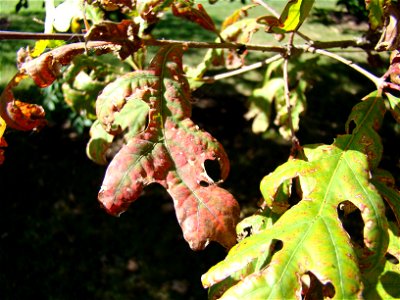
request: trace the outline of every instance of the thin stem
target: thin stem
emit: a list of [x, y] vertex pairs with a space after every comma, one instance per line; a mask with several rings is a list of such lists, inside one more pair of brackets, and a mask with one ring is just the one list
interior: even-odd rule
[[53, 40], [76, 41], [84, 41], [84, 35], [82, 34], [73, 34], [65, 33], [67, 34], [57, 33], [38, 33], [24, 32], [4, 31], [0, 31], [0, 40]]
[[358, 72], [366, 77], [374, 83], [378, 89], [382, 87], [383, 83], [383, 79], [376, 76], [360, 66], [354, 63], [354, 62], [334, 53], [321, 49], [316, 49], [313, 47], [304, 47], [303, 49], [308, 52], [315, 53], [317, 53], [331, 58], [343, 63], [352, 68]]
[[[84, 41], [86, 35], [82, 34], [56, 34], [38, 33], [22, 32], [4, 31], [0, 31], [0, 40], [53, 40], [76, 41]], [[224, 42], [220, 43], [214, 42], [198, 42], [190, 41], [168, 40], [142, 39], [143, 44], [150, 46], [181, 45], [187, 48], [221, 49], [237, 49], [244, 45], [230, 42]], [[264, 45], [248, 44], [245, 50], [285, 53], [285, 47]], [[109, 42], [119, 43], [123, 43], [126, 41], [116, 39]]]
[[269, 64], [282, 58], [282, 54], [278, 54], [265, 60], [260, 62], [255, 63], [251, 65], [245, 66], [241, 68], [231, 71], [224, 73], [218, 74], [214, 76], [207, 76], [201, 79], [203, 80], [201, 81], [212, 82], [223, 79], [241, 74], [261, 67]]
[[289, 81], [288, 68], [289, 58], [291, 54], [291, 50], [293, 46], [293, 42], [295, 33], [294, 32], [290, 34], [288, 47], [287, 48], [287, 53], [284, 61], [283, 68], [284, 90], [285, 101], [288, 115], [288, 125], [291, 132], [292, 148], [293, 149], [297, 149], [299, 145], [299, 142], [295, 134], [294, 125], [293, 127], [292, 110], [292, 106], [290, 102], [290, 94]]

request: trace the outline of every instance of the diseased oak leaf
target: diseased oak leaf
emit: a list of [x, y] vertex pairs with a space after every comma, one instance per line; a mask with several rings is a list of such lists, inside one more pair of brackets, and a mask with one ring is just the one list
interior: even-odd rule
[[208, 133], [199, 129], [190, 118], [191, 114], [190, 88], [182, 69], [182, 48], [175, 47], [163, 47], [153, 59], [148, 70], [131, 73], [121, 77], [104, 89], [97, 102], [97, 115], [106, 130], [113, 133], [118, 128], [115, 124], [117, 114], [131, 101], [142, 100], [149, 106], [148, 125], [144, 131], [134, 136], [117, 154], [108, 167], [99, 195], [99, 201], [110, 214], [118, 215], [125, 211], [131, 203], [140, 196], [145, 186], [156, 182], [165, 188], [173, 199], [177, 218], [185, 238], [193, 250], [203, 249], [210, 241], [216, 241], [228, 248], [236, 243], [235, 227], [239, 216], [239, 206], [233, 196], [227, 191], [216, 184], [207, 174], [204, 164], [206, 160], [218, 160], [221, 172], [221, 180], [226, 179], [229, 171], [229, 160], [221, 144]]
[[[301, 159], [291, 159], [263, 178], [260, 187], [265, 203], [266, 209], [282, 215], [272, 224], [267, 225], [266, 220], [254, 223], [259, 230], [233, 247], [224, 260], [210, 269], [202, 278], [203, 286], [212, 288], [212, 299], [300, 299], [310, 291], [305, 288], [307, 279], [318, 280], [322, 288], [321, 294], [317, 299], [327, 298], [348, 299], [374, 299], [378, 297], [365, 297], [369, 292], [364, 288], [368, 285], [374, 288], [378, 279], [376, 275], [380, 275], [390, 239], [385, 205], [379, 192], [370, 175], [374, 169], [380, 156], [380, 146], [371, 146], [371, 143], [380, 144], [380, 140], [370, 132], [379, 129], [385, 108], [383, 100], [377, 93], [372, 93], [355, 106], [349, 118], [356, 125], [350, 134], [341, 135], [330, 145], [306, 145]], [[365, 225], [360, 238], [347, 230], [340, 212], [342, 204], [351, 203], [358, 209]], [[282, 213], [282, 205], [290, 200], [288, 194], [283, 198], [279, 189], [291, 179], [297, 179], [296, 194], [301, 200]], [[364, 137], [370, 135], [370, 140]], [[395, 255], [393, 249], [390, 254]]]

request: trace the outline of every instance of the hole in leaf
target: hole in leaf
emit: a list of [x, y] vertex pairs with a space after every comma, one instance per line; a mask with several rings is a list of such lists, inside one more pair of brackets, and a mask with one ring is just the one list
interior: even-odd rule
[[298, 177], [294, 178], [293, 178], [291, 186], [290, 194], [288, 200], [288, 202], [290, 206], [291, 207], [299, 203], [302, 197], [302, 192], [299, 179]]
[[217, 182], [221, 180], [221, 172], [220, 165], [217, 159], [213, 160], [207, 159], [204, 163], [204, 167], [207, 174], [214, 182]]
[[330, 281], [325, 284], [321, 283], [319, 279], [311, 272], [308, 272], [301, 276], [302, 290], [302, 299], [307, 300], [322, 299], [329, 298], [333, 298], [335, 295], [335, 290], [333, 285]]
[[346, 230], [354, 244], [357, 244], [363, 247], [365, 246], [363, 238], [364, 222], [362, 218], [361, 211], [350, 201], [347, 200], [340, 203], [337, 208], [338, 216], [341, 222], [344, 229]]
[[276, 239], [272, 239], [269, 249], [268, 253], [264, 253], [267, 254], [267, 255], [259, 269], [261, 269], [267, 266], [271, 261], [274, 255], [278, 252], [283, 248], [283, 242], [280, 240]]
[[399, 264], [399, 260], [393, 255], [389, 253], [386, 253], [385, 256], [386, 260], [395, 265]]
[[348, 123], [348, 134], [351, 134], [356, 127], [357, 127], [356, 123], [352, 120]]
[[204, 187], [208, 187], [210, 184], [207, 182], [203, 180], [202, 180], [199, 182], [200, 186]]
[[283, 242], [281, 240], [273, 239], [270, 246], [270, 253], [271, 257], [276, 253], [282, 249], [283, 247]]

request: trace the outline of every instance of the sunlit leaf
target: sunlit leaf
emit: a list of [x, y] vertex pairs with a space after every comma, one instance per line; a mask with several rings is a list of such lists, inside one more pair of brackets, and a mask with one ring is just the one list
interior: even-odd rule
[[270, 16], [266, 16], [258, 18], [258, 22], [262, 24], [266, 24], [273, 32], [279, 33], [283, 33], [296, 31], [300, 27], [307, 17], [312, 8], [315, 1], [313, 0], [289, 0], [287, 3], [280, 16], [279, 19]]
[[38, 86], [42, 88], [47, 87], [53, 83], [61, 74], [61, 67], [70, 64], [75, 57], [84, 53], [87, 49], [91, 51], [95, 54], [99, 55], [116, 51], [117, 53], [122, 47], [118, 44], [98, 41], [100, 42], [76, 43], [62, 46], [41, 55], [35, 59], [24, 62], [20, 67], [20, 73], [25, 74], [30, 76]]
[[[321, 284], [323, 297], [342, 299], [352, 299], [361, 297], [366, 280], [374, 281], [374, 274], [380, 269], [387, 250], [389, 240], [387, 220], [385, 214], [385, 205], [375, 186], [370, 183], [369, 169], [375, 167], [381, 146], [371, 146], [370, 142], [362, 137], [379, 128], [382, 120], [384, 108], [383, 100], [375, 94], [370, 95], [354, 108], [348, 122], [352, 122], [356, 125], [351, 134], [340, 135], [332, 145], [312, 145], [304, 146], [304, 159], [293, 159], [280, 166], [261, 181], [261, 190], [267, 207], [273, 211], [280, 208], [283, 203], [276, 203], [277, 194], [281, 186], [290, 179], [298, 178], [301, 201], [284, 212], [273, 225], [243, 240], [231, 249], [226, 259], [209, 270], [202, 278], [203, 286], [208, 287], [216, 284], [223, 285], [218, 294], [223, 294], [222, 299], [292, 299], [301, 297], [305, 292], [303, 278], [311, 276]], [[363, 240], [356, 251], [354, 245], [360, 243], [349, 236], [339, 218], [338, 211], [341, 204], [348, 201], [352, 202], [359, 210], [364, 222]], [[372, 134], [373, 144], [380, 144], [380, 140]]]
[[107, 163], [106, 153], [111, 145], [114, 138], [114, 135], [109, 134], [103, 127], [101, 123], [97, 119], [92, 125], [90, 129], [90, 139], [86, 147], [86, 153], [89, 158], [96, 163], [102, 165], [106, 165]]
[[3, 91], [0, 97], [0, 115], [2, 119], [6, 122], [7, 126], [18, 130], [27, 131], [35, 129], [39, 129], [46, 125], [45, 114], [44, 109], [39, 105], [22, 102], [14, 98], [14, 95], [12, 89], [18, 85], [27, 76], [19, 73], [11, 80]]
[[381, 263], [378, 269], [374, 270], [373, 274], [366, 274], [370, 276], [364, 276], [364, 291], [363, 293], [364, 299], [396, 299], [400, 298], [400, 285], [398, 284], [400, 277], [400, 228], [394, 223], [389, 221], [389, 243], [386, 255], [382, 259]]
[[206, 160], [216, 160], [220, 166], [222, 181], [227, 177], [229, 170], [229, 162], [223, 147], [210, 134], [199, 129], [191, 120], [190, 88], [182, 70], [181, 49], [177, 47], [166, 47], [161, 49], [153, 59], [148, 70], [130, 73], [118, 79], [105, 88], [97, 101], [97, 114], [104, 127], [109, 133], [117, 130], [115, 123], [118, 113], [131, 101], [143, 101], [149, 106], [148, 125], [144, 131], [136, 135], [122, 148], [109, 165], [99, 195], [99, 200], [108, 212], [114, 215], [118, 215], [125, 211], [131, 202], [135, 201], [141, 194], [145, 186], [155, 182], [166, 188], [173, 200], [178, 221], [191, 248], [197, 250], [202, 249], [211, 241], [216, 241], [229, 248], [236, 243], [235, 227], [239, 216], [239, 206], [231, 194], [217, 185], [206, 172], [204, 165]]
[[36, 42], [34, 48], [30, 53], [32, 57], [37, 57], [43, 53], [46, 49], [50, 48], [50, 49], [58, 47], [64, 45], [65, 43], [64, 41], [52, 40], [40, 40]]

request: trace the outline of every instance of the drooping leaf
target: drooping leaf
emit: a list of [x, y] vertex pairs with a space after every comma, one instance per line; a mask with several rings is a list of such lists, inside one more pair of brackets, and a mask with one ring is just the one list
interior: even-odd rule
[[87, 56], [84, 55], [75, 57], [70, 65], [63, 73], [63, 80], [66, 80], [62, 85], [63, 96], [68, 105], [79, 114], [91, 119], [95, 119], [95, 102], [98, 95], [106, 85], [114, 80], [128, 70], [128, 66], [113, 56], [108, 57]]
[[[364, 137], [381, 124], [384, 108], [383, 100], [375, 94], [371, 94], [355, 107], [348, 122], [355, 122], [356, 126], [350, 134], [339, 136], [332, 145], [310, 145], [304, 147], [304, 159], [293, 159], [282, 165], [263, 179], [261, 183], [261, 190], [267, 207], [273, 211], [280, 210], [282, 203], [275, 204], [277, 194], [282, 184], [293, 178], [298, 178], [301, 191], [301, 198], [300, 202], [284, 212], [272, 226], [243, 240], [231, 249], [224, 261], [211, 268], [202, 278], [203, 286], [208, 287], [217, 284], [221, 286], [217, 295], [224, 295], [219, 299], [289, 299], [300, 298], [303, 292], [304, 276], [311, 276], [322, 284], [323, 297], [350, 299], [361, 298], [366, 280], [374, 281], [374, 275], [380, 267], [386, 253], [388, 244], [387, 220], [385, 216], [385, 206], [377, 190], [370, 182], [369, 169], [375, 167], [379, 157], [380, 147], [371, 145], [370, 140]], [[350, 238], [339, 218], [338, 207], [345, 201], [351, 201], [360, 211], [365, 225], [360, 250], [355, 251], [356, 241]], [[380, 145], [379, 137], [372, 142]], [[281, 247], [270, 248], [274, 243]]]
[[248, 100], [250, 102], [250, 106], [248, 111], [245, 116], [247, 120], [253, 119], [252, 128], [253, 133], [261, 133], [266, 131], [270, 125], [271, 121], [270, 119], [271, 117], [272, 103], [277, 94], [278, 90], [284, 90], [284, 82], [282, 78], [265, 78], [263, 86], [259, 88], [254, 89], [251, 95]]
[[139, 100], [144, 101], [149, 107], [148, 124], [145, 130], [132, 138], [117, 154], [108, 167], [99, 195], [99, 200], [107, 211], [116, 216], [125, 211], [129, 205], [139, 197], [144, 187], [152, 183], [157, 183], [164, 186], [173, 199], [178, 221], [191, 248], [197, 250], [202, 249], [211, 241], [216, 241], [229, 248], [236, 243], [235, 227], [239, 216], [239, 207], [233, 196], [214, 182], [207, 173], [204, 166], [205, 160], [218, 160], [221, 171], [221, 180], [226, 179], [229, 171], [229, 161], [221, 144], [208, 133], [200, 130], [191, 120], [190, 88], [182, 70], [181, 49], [177, 47], [166, 47], [161, 49], [153, 59], [148, 70], [134, 72], [121, 77], [104, 89], [97, 102], [97, 115], [107, 131], [114, 133], [116, 116], [130, 101]]
[[84, 53], [87, 49], [98, 55], [120, 50], [121, 46], [119, 44], [108, 42], [100, 42], [76, 43], [62, 46], [41, 55], [35, 59], [24, 62], [20, 67], [20, 73], [25, 74], [30, 76], [38, 86], [42, 88], [47, 87], [53, 83], [61, 73], [61, 67], [70, 64], [73, 58]]
[[391, 174], [387, 170], [378, 169], [373, 172], [372, 182], [384, 199], [390, 208], [397, 222], [398, 227], [400, 228], [400, 193], [395, 187], [395, 180]]
[[106, 165], [107, 163], [106, 153], [111, 145], [114, 138], [114, 135], [109, 134], [103, 127], [101, 123], [97, 119], [92, 125], [90, 129], [90, 139], [86, 147], [86, 153], [89, 158], [96, 163], [102, 165]]
[[12, 89], [18, 85], [27, 76], [20, 73], [18, 73], [8, 84], [1, 94], [0, 99], [0, 116], [6, 123], [10, 127], [18, 130], [27, 131], [35, 129], [39, 129], [46, 125], [45, 114], [44, 109], [39, 105], [22, 102], [14, 98], [14, 95]]
[[289, 0], [287, 3], [280, 16], [279, 19], [275, 17], [271, 16], [264, 16], [257, 19], [260, 24], [264, 24], [268, 26], [268, 31], [272, 31], [278, 33], [284, 33], [296, 31], [300, 27], [307, 17], [315, 1], [313, 0]]
[[[287, 140], [291, 138], [291, 132], [288, 119], [288, 111], [285, 96], [285, 92], [284, 81], [282, 77], [282, 73], [279, 68], [283, 62], [281, 60], [270, 64], [267, 69], [261, 87], [254, 89], [248, 100], [250, 102], [249, 111], [245, 114], [246, 119], [253, 119], [252, 129], [254, 133], [261, 133], [267, 131], [273, 122], [279, 128], [279, 132], [282, 137]], [[306, 104], [305, 91], [307, 86], [306, 79], [300, 78], [296, 84], [291, 87], [290, 94], [291, 114], [292, 124], [295, 131], [299, 130], [300, 116], [306, 109]], [[289, 70], [289, 75], [292, 80], [297, 77], [296, 69]], [[272, 115], [273, 110], [276, 114]]]

